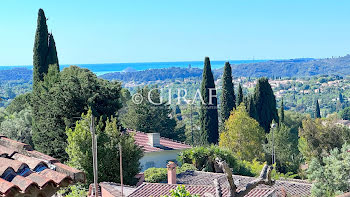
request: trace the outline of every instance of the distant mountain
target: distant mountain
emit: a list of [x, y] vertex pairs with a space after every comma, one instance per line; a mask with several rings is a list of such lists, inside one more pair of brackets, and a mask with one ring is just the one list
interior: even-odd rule
[[[270, 77], [274, 76], [281, 77], [307, 76], [321, 75], [328, 74], [332, 74], [341, 76], [350, 75], [350, 54], [344, 57], [334, 58], [318, 59], [306, 58], [286, 60], [273, 60], [265, 62], [253, 63], [246, 64], [232, 65], [232, 71], [234, 76], [257, 77], [265, 76]], [[218, 72], [221, 73], [223, 69], [219, 69]]]

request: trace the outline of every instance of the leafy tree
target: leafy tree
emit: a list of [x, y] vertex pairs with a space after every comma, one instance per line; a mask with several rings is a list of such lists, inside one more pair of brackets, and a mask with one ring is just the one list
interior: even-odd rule
[[244, 103], [243, 103], [234, 110], [225, 124], [225, 129], [220, 135], [220, 147], [224, 147], [230, 149], [239, 159], [251, 161], [255, 158], [262, 158], [263, 148], [262, 144], [263, 144], [265, 137], [264, 131], [259, 125], [257, 121], [250, 117], [245, 108]]
[[243, 91], [241, 83], [239, 83], [237, 97], [237, 102], [236, 106], [238, 106], [242, 103], [244, 98]]
[[181, 114], [181, 110], [178, 104], [177, 106], [176, 104], [175, 109], [175, 116], [177, 120], [181, 121], [183, 119]]
[[270, 125], [274, 119], [277, 122], [279, 122], [279, 119], [276, 107], [276, 102], [274, 94], [272, 89], [268, 81], [268, 79], [263, 77], [258, 80], [255, 88], [254, 95], [256, 109], [258, 117], [257, 121], [258, 121], [261, 127], [264, 128], [264, 129], [267, 134], [270, 130]]
[[314, 120], [308, 117], [302, 121], [302, 128], [299, 129], [299, 134], [301, 138], [299, 140], [299, 148], [304, 157], [307, 161], [311, 161], [312, 157], [319, 159], [319, 161], [322, 161], [322, 157], [327, 156], [333, 148], [341, 148], [344, 143], [350, 142], [350, 129], [346, 127], [337, 124], [332, 120], [326, 120], [316, 119]]
[[280, 112], [280, 122], [283, 123], [284, 121], [284, 115], [285, 117], [284, 110], [284, 104], [283, 99], [282, 97]]
[[[152, 89], [146, 86], [141, 89], [138, 89], [137, 94], [141, 96], [142, 102], [138, 102], [133, 99], [128, 102], [128, 111], [122, 119], [124, 127], [148, 133], [160, 133], [161, 136], [177, 140], [184, 140], [184, 130], [176, 127], [177, 125], [176, 120], [169, 115], [172, 114], [172, 110], [168, 104], [161, 100], [160, 93], [156, 88]], [[150, 95], [151, 101], [148, 99], [148, 95]]]
[[273, 144], [275, 148], [275, 158], [278, 171], [284, 173], [290, 172], [297, 173], [299, 167], [300, 161], [301, 163], [300, 153], [298, 149], [298, 135], [292, 132], [291, 128], [287, 127], [284, 123], [280, 123], [278, 127], [274, 129], [273, 134], [273, 139], [272, 136], [272, 131], [267, 135], [268, 143], [264, 145], [264, 150], [267, 155], [271, 155]]
[[62, 72], [58, 73], [56, 67], [51, 65], [48, 73], [45, 77], [44, 81], [38, 83], [37, 88], [33, 93], [32, 102], [33, 106], [33, 142], [37, 150], [50, 155], [56, 158], [65, 160], [67, 157], [65, 150], [67, 137], [65, 133], [66, 127], [71, 128], [75, 123], [77, 119], [91, 107], [93, 112], [96, 117], [102, 117], [105, 121], [107, 117], [115, 114], [120, 107], [120, 94], [121, 86], [119, 82], [110, 82], [99, 78], [94, 74], [88, 70], [73, 66], [64, 69]]
[[162, 197], [198, 197], [200, 196], [195, 194], [195, 195], [190, 194], [186, 189], [184, 185], [180, 186], [176, 186], [178, 187], [175, 189], [170, 190], [171, 195], [170, 196], [166, 195]]
[[5, 135], [6, 136], [11, 139], [22, 142], [28, 144], [33, 145], [32, 140], [32, 114], [31, 109], [27, 108], [19, 112], [15, 112], [9, 116], [3, 121], [1, 122], [0, 127], [1, 134]]
[[321, 116], [319, 104], [318, 100], [316, 100], [315, 109], [315, 118], [321, 118]]
[[343, 104], [344, 100], [342, 93], [339, 93], [339, 100], [341, 104], [342, 102]]
[[47, 54], [46, 63], [48, 66], [53, 65], [56, 67], [58, 73], [60, 71], [59, 68], [59, 62], [58, 60], [56, 46], [53, 35], [51, 32], [48, 36], [48, 50]]
[[234, 86], [232, 80], [232, 71], [229, 62], [226, 62], [225, 64], [224, 71], [222, 79], [223, 83], [222, 84], [221, 105], [221, 119], [222, 129], [224, 126], [224, 124], [230, 115], [230, 112], [236, 107], [235, 104], [236, 101], [234, 91]]
[[[143, 155], [141, 148], [135, 144], [133, 137], [123, 132], [123, 131], [116, 118], [112, 117], [103, 122], [102, 118], [97, 122], [96, 127], [98, 157], [99, 179], [101, 182], [105, 181], [120, 182], [120, 153], [118, 145], [121, 142], [122, 150], [123, 166], [124, 184], [135, 184], [135, 180], [134, 176], [140, 171], [140, 165], [139, 161]], [[80, 120], [77, 121], [74, 129], [67, 129], [66, 133], [68, 137], [67, 139], [68, 145], [66, 149], [69, 156], [68, 164], [85, 172], [86, 173], [87, 183], [93, 182], [93, 165], [91, 142], [92, 141], [90, 129], [92, 111], [90, 109], [87, 113], [82, 115]]]
[[6, 111], [10, 114], [17, 112], [17, 113], [23, 110], [31, 107], [31, 99], [32, 93], [26, 93], [15, 97], [15, 99], [6, 107]]
[[204, 64], [203, 74], [201, 86], [201, 95], [203, 99], [204, 103], [201, 102], [200, 118], [201, 134], [202, 140], [201, 138], [202, 145], [207, 143], [212, 144], [217, 144], [219, 135], [218, 128], [218, 119], [217, 102], [214, 78], [211, 70], [211, 66], [210, 62], [209, 57], [205, 57]]
[[340, 115], [343, 120], [350, 120], [350, 107], [346, 107], [343, 111], [341, 111]]
[[350, 147], [348, 144], [344, 144], [340, 150], [336, 148], [329, 152], [331, 154], [322, 158], [322, 164], [318, 159], [313, 159], [309, 166], [308, 171], [308, 176], [309, 180], [313, 182], [313, 186], [312, 187], [311, 192], [313, 196], [334, 196], [348, 191], [350, 185], [348, 180], [350, 172]]
[[33, 52], [34, 52], [33, 59], [33, 83], [36, 88], [36, 84], [44, 79], [44, 75], [48, 72], [48, 67], [46, 59], [48, 50], [48, 29], [47, 27], [45, 14], [43, 10], [39, 8], [37, 23], [37, 27], [35, 37], [34, 47]]

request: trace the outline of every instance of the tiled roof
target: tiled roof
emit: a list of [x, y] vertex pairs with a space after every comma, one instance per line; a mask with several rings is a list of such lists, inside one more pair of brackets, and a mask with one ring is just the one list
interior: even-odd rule
[[[225, 176], [223, 173], [215, 173], [195, 171], [187, 171], [177, 175], [177, 184], [204, 185], [213, 185], [214, 179], [218, 179], [218, 181], [223, 188], [228, 188], [229, 185]], [[274, 185], [270, 186], [261, 184], [256, 188], [269, 188], [275, 190], [277, 194], [282, 194], [284, 190], [288, 195], [293, 196], [309, 196], [312, 184], [306, 181], [298, 180], [276, 180]], [[242, 189], [251, 181], [255, 179], [254, 177], [241, 176], [237, 175], [233, 175], [233, 180], [234, 178], [235, 183], [238, 187], [238, 189]]]
[[142, 147], [143, 151], [146, 152], [155, 152], [167, 150], [178, 150], [191, 148], [191, 146], [174, 140], [162, 137], [160, 137], [160, 147], [154, 147], [149, 144], [147, 133], [136, 131], [128, 129], [127, 132], [128, 132], [134, 135], [135, 143], [141, 147]]
[[[175, 189], [179, 185], [175, 184], [174, 184], [152, 183], [145, 183], [140, 186], [132, 193], [127, 197], [159, 197], [165, 195], [170, 195], [170, 191], [171, 189]], [[184, 185], [187, 191], [191, 193], [192, 194], [198, 194], [201, 196], [205, 196], [205, 194], [210, 194], [215, 195], [215, 188], [214, 186], [206, 185]], [[271, 195], [274, 191], [272, 189], [266, 188], [261, 188], [257, 189], [254, 189], [249, 193], [245, 196], [248, 197], [267, 197]], [[228, 197], [228, 189], [224, 187], [222, 192], [224, 197]]]
[[50, 196], [60, 188], [58, 187], [64, 187], [74, 182], [85, 182], [85, 174], [80, 171], [61, 163], [56, 159], [32, 149], [30, 145], [18, 142], [7, 138], [3, 136], [0, 136], [0, 196], [12, 196], [18, 193], [29, 194], [32, 196], [35, 194], [40, 194], [43, 196]]

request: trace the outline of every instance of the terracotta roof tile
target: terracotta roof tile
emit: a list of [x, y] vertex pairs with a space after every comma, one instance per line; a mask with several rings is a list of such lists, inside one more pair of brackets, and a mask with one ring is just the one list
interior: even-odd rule
[[20, 189], [19, 187], [12, 183], [5, 180], [1, 178], [0, 179], [0, 193], [1, 195], [5, 195], [5, 196], [11, 191], [9, 190], [14, 190], [19, 191]]
[[142, 148], [144, 152], [154, 152], [168, 150], [178, 150], [191, 148], [191, 146], [184, 143], [180, 142], [170, 139], [162, 137], [160, 137], [160, 147], [154, 147], [149, 144], [149, 140], [147, 134], [147, 133], [136, 131], [128, 129], [127, 132], [133, 135], [134, 139], [136, 144]]
[[0, 136], [0, 196], [14, 196], [18, 193], [25, 193], [28, 191], [31, 195], [33, 191], [41, 192], [41, 190], [45, 190], [45, 194], [49, 196], [53, 195], [59, 188], [67, 186], [73, 182], [85, 182], [85, 174], [81, 171], [70, 167], [61, 163], [56, 159], [52, 157], [36, 151], [29, 145], [9, 139], [3, 136]]

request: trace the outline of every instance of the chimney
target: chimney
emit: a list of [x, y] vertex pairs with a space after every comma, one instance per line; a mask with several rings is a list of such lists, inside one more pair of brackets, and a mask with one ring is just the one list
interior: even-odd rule
[[168, 180], [168, 184], [176, 184], [176, 169], [177, 165], [174, 162], [170, 161], [169, 161], [167, 165]]
[[160, 134], [158, 133], [149, 133], [147, 134], [148, 136], [149, 144], [153, 147], [160, 147]]

